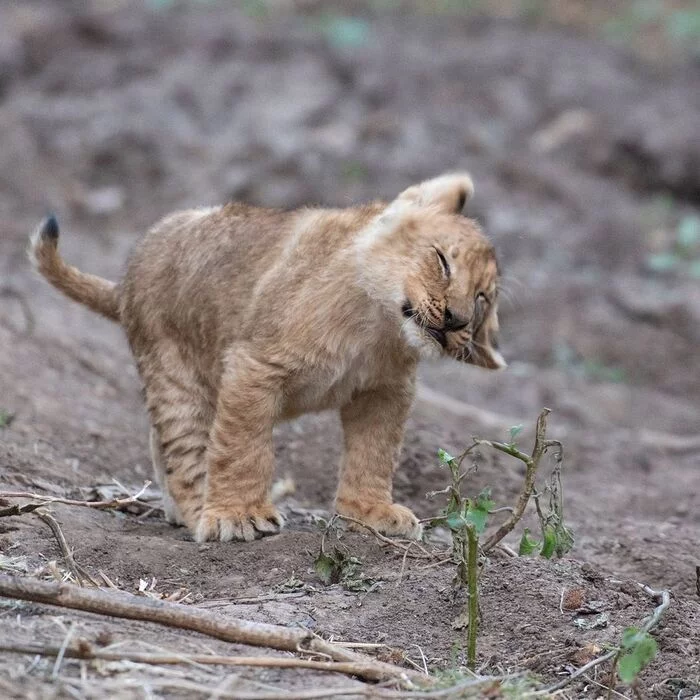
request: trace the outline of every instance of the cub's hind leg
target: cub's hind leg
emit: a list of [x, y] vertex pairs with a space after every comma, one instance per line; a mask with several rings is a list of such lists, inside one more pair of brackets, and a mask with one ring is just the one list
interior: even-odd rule
[[151, 426], [149, 436], [149, 444], [154, 475], [155, 480], [161, 490], [164, 512], [166, 521], [173, 525], [184, 525], [184, 521], [181, 514], [178, 506], [170, 494], [166, 473], [166, 465], [164, 456], [162, 450], [160, 438], [156, 429]]
[[207, 451], [207, 478], [206, 503], [195, 533], [195, 541], [217, 540], [221, 541], [238, 540], [250, 541], [257, 537], [278, 533], [283, 524], [283, 519], [271, 501], [270, 492], [274, 465], [273, 426], [281, 411], [285, 373], [280, 366], [255, 357], [244, 348], [232, 348], [226, 355], [219, 387], [216, 414], [211, 433], [210, 445]]
[[[203, 508], [206, 478], [206, 464], [204, 459], [214, 415], [214, 393], [201, 382], [194, 367], [185, 360], [175, 344], [170, 342], [160, 343], [139, 358], [139, 369], [145, 385], [146, 400], [152, 424], [151, 439], [154, 470], [163, 491], [166, 516], [169, 522], [184, 524], [193, 531]], [[162, 484], [158, 478], [162, 473]]]

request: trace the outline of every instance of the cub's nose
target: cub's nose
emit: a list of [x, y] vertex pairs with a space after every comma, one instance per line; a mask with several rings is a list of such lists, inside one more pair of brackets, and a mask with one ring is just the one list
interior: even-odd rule
[[457, 314], [448, 308], [446, 308], [444, 316], [444, 330], [449, 331], [456, 331], [465, 328], [469, 323], [470, 319], [464, 317]]

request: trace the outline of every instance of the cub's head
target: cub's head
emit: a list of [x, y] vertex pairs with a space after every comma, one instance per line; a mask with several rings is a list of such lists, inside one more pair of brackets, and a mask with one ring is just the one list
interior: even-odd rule
[[507, 365], [497, 348], [498, 318], [497, 314], [499, 271], [494, 249], [475, 221], [463, 216], [462, 209], [473, 193], [473, 183], [467, 174], [449, 174], [414, 186], [401, 193], [363, 234], [361, 242], [363, 259], [372, 271], [374, 293], [380, 296], [384, 306], [398, 316], [404, 338], [424, 356], [446, 355], [467, 363], [489, 369], [501, 369]]

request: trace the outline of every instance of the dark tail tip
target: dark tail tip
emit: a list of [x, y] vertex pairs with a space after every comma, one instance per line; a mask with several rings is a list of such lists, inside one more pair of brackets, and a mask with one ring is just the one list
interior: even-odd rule
[[51, 214], [44, 220], [40, 230], [41, 238], [55, 243], [58, 239], [59, 235], [59, 226], [55, 215]]

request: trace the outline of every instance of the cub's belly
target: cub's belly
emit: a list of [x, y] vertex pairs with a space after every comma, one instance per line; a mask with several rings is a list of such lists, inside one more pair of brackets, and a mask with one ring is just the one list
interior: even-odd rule
[[282, 415], [282, 420], [287, 420], [303, 414], [307, 413], [339, 408], [349, 402], [354, 394], [370, 387], [374, 384], [373, 377], [357, 368], [352, 368], [356, 371], [346, 372], [339, 376], [329, 372], [320, 373], [315, 376], [300, 378], [290, 381], [285, 390]]

